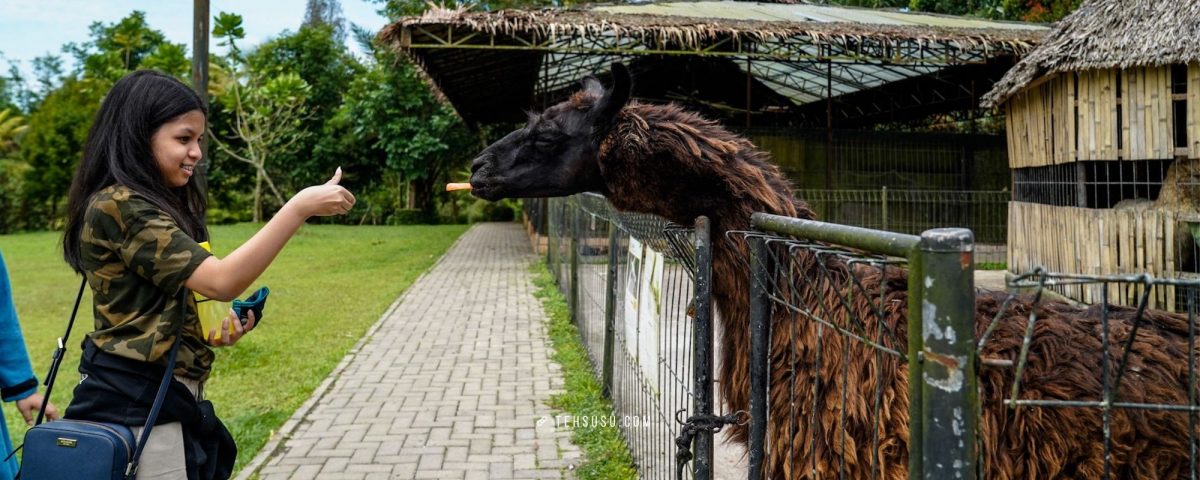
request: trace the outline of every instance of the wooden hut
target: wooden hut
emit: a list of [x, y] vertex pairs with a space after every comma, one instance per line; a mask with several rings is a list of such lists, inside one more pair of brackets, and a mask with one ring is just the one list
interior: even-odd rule
[[[1089, 0], [1064, 20], [984, 97], [985, 106], [1000, 106], [1006, 114], [1009, 164], [1013, 174], [1013, 199], [1009, 208], [1008, 269], [1022, 274], [1040, 266], [1050, 271], [1090, 275], [1147, 273], [1159, 277], [1198, 277], [1197, 241], [1189, 231], [1189, 223], [1200, 211], [1200, 2], [1168, 0]], [[1136, 304], [1136, 288], [1098, 285], [1067, 286], [1061, 293], [1088, 303], [1101, 301], [1106, 292], [1110, 303]], [[1152, 292], [1150, 306], [1171, 309], [1183, 308], [1177, 291], [1165, 287]]]

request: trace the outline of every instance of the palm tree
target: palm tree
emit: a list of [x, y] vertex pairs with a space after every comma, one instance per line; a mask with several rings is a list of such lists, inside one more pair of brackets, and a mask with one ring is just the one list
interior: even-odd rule
[[24, 117], [14, 114], [12, 110], [7, 109], [0, 112], [0, 156], [16, 149], [16, 138], [28, 129], [28, 125], [24, 125]]
[[118, 31], [113, 36], [113, 42], [120, 47], [123, 58], [125, 70], [132, 70], [131, 59], [132, 53], [136, 50], [140, 50], [145, 44], [144, 31], [137, 29], [129, 31]]

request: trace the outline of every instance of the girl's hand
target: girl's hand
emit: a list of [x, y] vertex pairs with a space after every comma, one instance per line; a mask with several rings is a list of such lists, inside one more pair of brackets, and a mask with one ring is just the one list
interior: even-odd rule
[[345, 214], [352, 208], [356, 201], [355, 196], [339, 184], [342, 174], [341, 168], [339, 166], [331, 179], [324, 184], [308, 187], [296, 194], [288, 203], [294, 204], [304, 218], [315, 216], [328, 216]]
[[243, 327], [235, 311], [231, 309], [229, 315], [222, 322], [221, 327], [221, 332], [228, 332], [217, 339], [216, 337], [218, 332], [215, 329], [208, 332], [207, 340], [210, 345], [219, 347], [232, 346], [247, 332], [253, 329], [255, 324], [255, 319], [253, 311], [247, 311], [247, 325]]
[[25, 398], [16, 401], [17, 408], [28, 426], [32, 427], [37, 413], [41, 409], [43, 402], [47, 402], [45, 414], [45, 418], [50, 421], [58, 420], [60, 417], [57, 407], [47, 399], [45, 399], [41, 393], [35, 393]]

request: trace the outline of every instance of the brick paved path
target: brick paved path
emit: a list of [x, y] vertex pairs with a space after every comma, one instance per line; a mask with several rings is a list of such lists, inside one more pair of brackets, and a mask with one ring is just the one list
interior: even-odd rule
[[554, 415], [544, 402], [561, 388], [562, 378], [558, 365], [549, 361], [550, 348], [545, 331], [543, 310], [534, 296], [528, 267], [535, 259], [519, 224], [475, 224], [430, 271], [410, 287], [277, 435], [243, 471], [239, 478], [247, 478], [257, 470], [263, 479], [466, 479], [563, 478], [580, 455], [565, 429], [556, 430], [554, 421], [538, 421]]

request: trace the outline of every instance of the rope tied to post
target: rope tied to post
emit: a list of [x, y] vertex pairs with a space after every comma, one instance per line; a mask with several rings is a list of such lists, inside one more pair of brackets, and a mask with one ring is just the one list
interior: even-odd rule
[[676, 412], [676, 423], [683, 425], [675, 441], [677, 448], [676, 458], [677, 480], [683, 480], [683, 474], [686, 464], [694, 458], [691, 449], [694, 438], [700, 432], [707, 431], [714, 434], [718, 432], [726, 425], [736, 424], [745, 425], [749, 421], [747, 411], [738, 411], [728, 415], [697, 414], [691, 416], [685, 421], [681, 421], [678, 416], [687, 410], [683, 409]]

